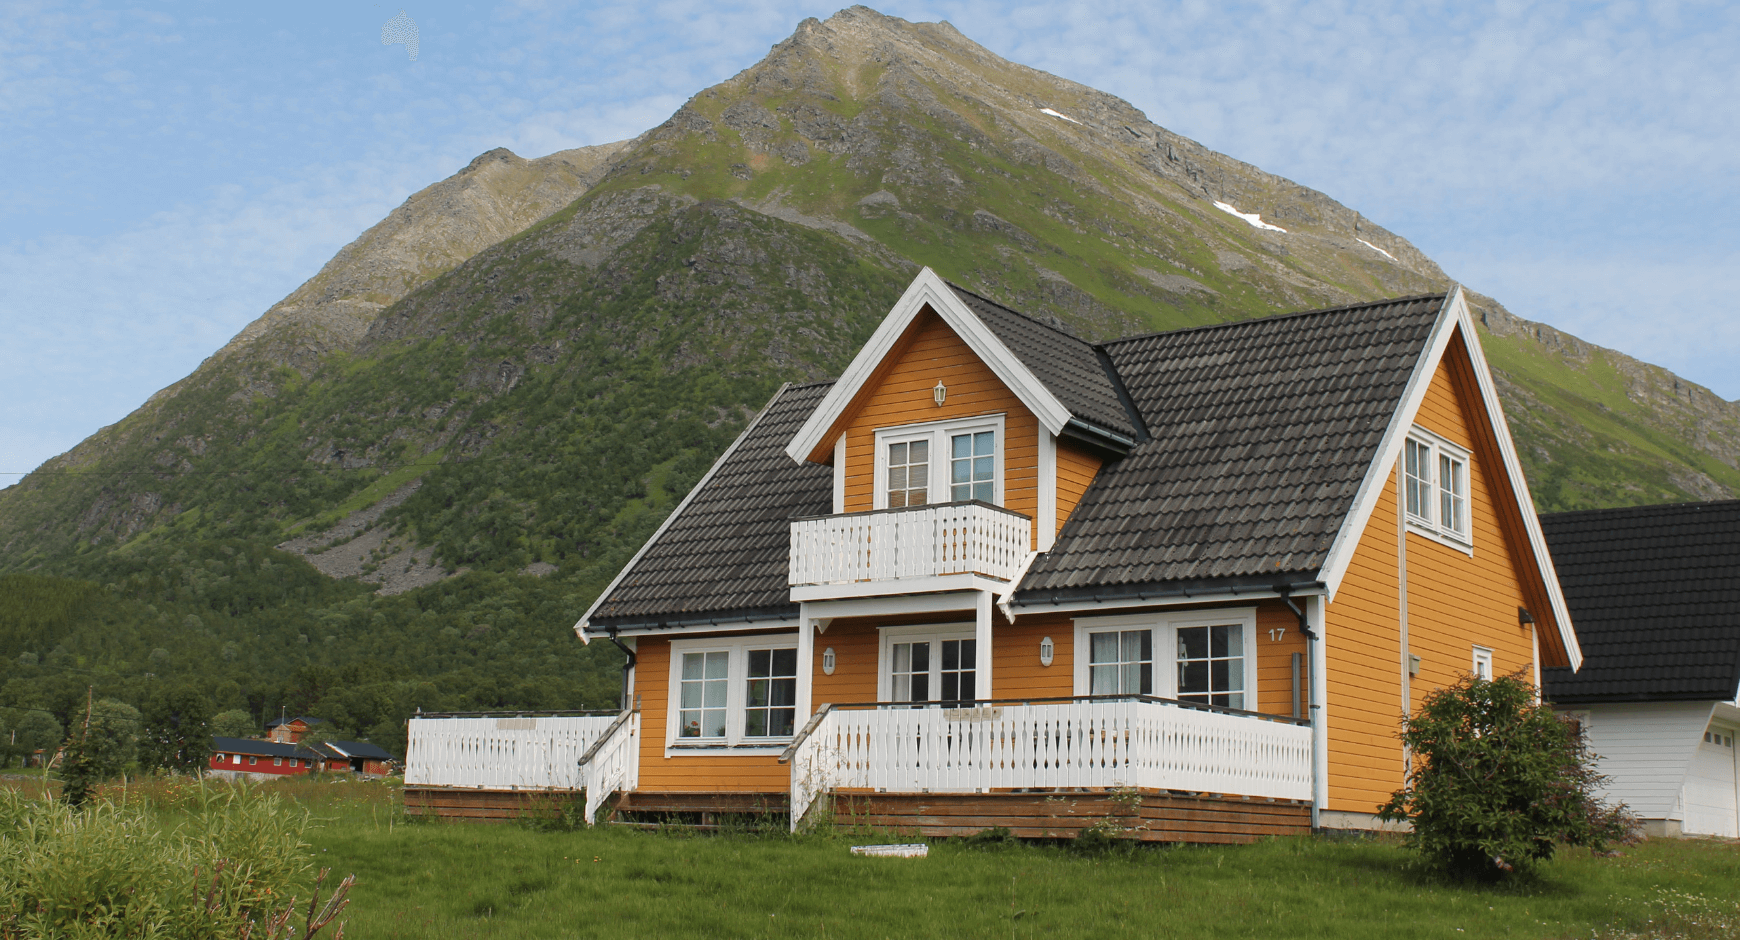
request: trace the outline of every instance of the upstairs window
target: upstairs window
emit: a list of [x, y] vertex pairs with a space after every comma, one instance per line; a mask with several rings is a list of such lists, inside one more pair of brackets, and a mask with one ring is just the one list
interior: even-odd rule
[[876, 432], [875, 509], [900, 509], [947, 501], [977, 500], [1000, 505], [1003, 497], [1003, 415], [880, 429]]
[[1471, 533], [1469, 498], [1470, 474], [1468, 451], [1416, 426], [1405, 442], [1401, 470], [1405, 516], [1409, 529], [1465, 551], [1471, 550]]

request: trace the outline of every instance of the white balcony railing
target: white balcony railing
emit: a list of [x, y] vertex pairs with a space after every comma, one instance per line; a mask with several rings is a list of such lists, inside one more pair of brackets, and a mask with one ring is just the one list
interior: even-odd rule
[[793, 586], [829, 585], [908, 580], [953, 575], [977, 575], [1003, 581], [1015, 579], [1031, 547], [1031, 519], [982, 502], [972, 501], [800, 519], [791, 524], [789, 583]]
[[578, 760], [617, 719], [614, 715], [568, 716], [414, 717], [409, 721], [405, 781], [407, 785], [534, 790], [575, 790], [582, 786]]
[[1302, 800], [1311, 799], [1311, 728], [1291, 720], [1200, 709], [1160, 699], [950, 707], [823, 708], [784, 756], [791, 766], [791, 817], [794, 830], [815, 798], [838, 788], [893, 792], [989, 792], [994, 789], [1113, 788], [1171, 789]]

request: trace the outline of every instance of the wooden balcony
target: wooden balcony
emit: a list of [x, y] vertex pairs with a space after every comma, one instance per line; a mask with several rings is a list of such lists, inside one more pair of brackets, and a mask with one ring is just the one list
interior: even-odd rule
[[1042, 790], [1128, 790], [1136, 792], [1185, 791], [1304, 802], [1312, 797], [1311, 728], [1291, 719], [1148, 697], [1121, 700], [1073, 700], [1044, 703], [985, 704], [967, 708], [900, 705], [822, 707], [782, 758], [791, 764], [791, 817], [795, 828], [812, 802], [825, 793], [987, 794]]
[[1029, 517], [977, 500], [866, 512], [830, 515], [796, 520], [791, 525], [789, 582], [792, 600], [801, 602], [854, 597], [976, 589], [999, 589], [1018, 576], [1031, 550], [1033, 526]]

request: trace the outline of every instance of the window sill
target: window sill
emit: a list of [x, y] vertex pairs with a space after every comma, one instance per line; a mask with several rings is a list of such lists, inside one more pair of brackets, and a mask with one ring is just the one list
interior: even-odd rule
[[1465, 537], [1448, 533], [1441, 529], [1409, 518], [1406, 523], [1407, 532], [1418, 535], [1461, 552], [1471, 557], [1473, 556], [1472, 541]]
[[668, 743], [665, 747], [665, 757], [682, 756], [742, 756], [779, 755], [790, 745], [792, 738], [782, 738], [732, 744], [728, 743]]

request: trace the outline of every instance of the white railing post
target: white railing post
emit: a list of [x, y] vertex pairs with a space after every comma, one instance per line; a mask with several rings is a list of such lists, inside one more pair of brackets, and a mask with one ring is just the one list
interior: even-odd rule
[[808, 811], [818, 797], [827, 793], [836, 785], [840, 767], [840, 749], [835, 739], [834, 716], [840, 713], [832, 711], [830, 705], [824, 704], [809, 720], [779, 759], [790, 764], [789, 815], [790, 831], [796, 832]]
[[640, 713], [637, 708], [622, 713], [611, 727], [577, 762], [580, 781], [585, 791], [583, 818], [587, 826], [594, 825], [597, 812], [613, 793], [634, 791], [638, 786]]

